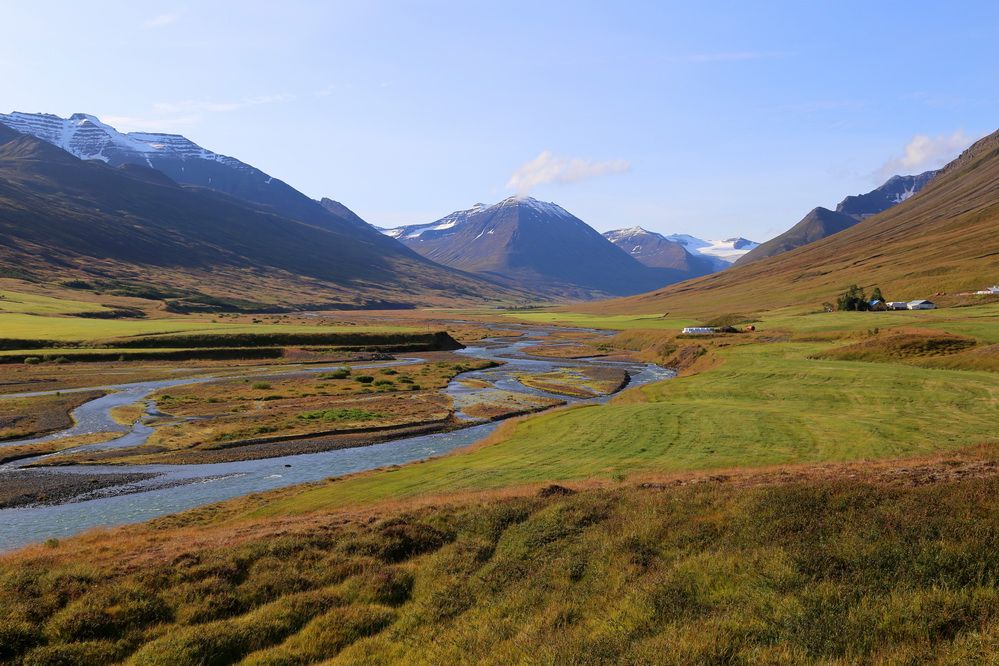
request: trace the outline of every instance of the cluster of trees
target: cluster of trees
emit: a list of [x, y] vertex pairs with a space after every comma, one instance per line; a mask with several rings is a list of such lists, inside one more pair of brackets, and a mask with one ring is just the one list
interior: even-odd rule
[[849, 287], [845, 292], [838, 297], [836, 306], [839, 311], [864, 311], [871, 310], [871, 301], [877, 301], [886, 302], [879, 287], [875, 287], [869, 297], [865, 295], [864, 289], [855, 284]]

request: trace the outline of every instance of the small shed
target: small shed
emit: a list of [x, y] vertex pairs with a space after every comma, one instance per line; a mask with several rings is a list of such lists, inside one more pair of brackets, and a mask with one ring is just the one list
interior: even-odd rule
[[935, 309], [936, 305], [932, 302], [927, 300], [915, 300], [908, 303], [908, 310], [924, 310]]
[[886, 305], [888, 310], [908, 310], [908, 302], [887, 302]]

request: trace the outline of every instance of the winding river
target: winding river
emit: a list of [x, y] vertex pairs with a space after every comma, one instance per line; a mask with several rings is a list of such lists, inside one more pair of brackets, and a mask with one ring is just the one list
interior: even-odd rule
[[[266, 459], [197, 465], [86, 466], [47, 468], [43, 473], [154, 473], [154, 477], [123, 486], [103, 489], [64, 504], [0, 510], [0, 551], [52, 538], [65, 537], [99, 526], [133, 523], [240, 496], [300, 483], [439, 456], [474, 443], [492, 432], [498, 424], [489, 422], [450, 432], [411, 437], [360, 447]], [[543, 372], [562, 367], [609, 365], [625, 369], [631, 377], [630, 387], [672, 377], [673, 372], [651, 364], [606, 361], [599, 358], [563, 360], [530, 356], [522, 348], [539, 343], [548, 333], [548, 328], [522, 327], [523, 336], [490, 338], [457, 353], [504, 362], [499, 367], [465, 373], [451, 382], [445, 392], [458, 399], [464, 394], [487, 390], [471, 387], [461, 379], [482, 379], [501, 389], [558, 398], [573, 403], [606, 401], [610, 396], [586, 400], [556, 396], [522, 385], [514, 376], [523, 372]], [[154, 430], [141, 420], [131, 426], [118, 425], [110, 416], [110, 409], [142, 400], [158, 389], [185, 384], [208, 382], [222, 378], [192, 377], [98, 387], [113, 392], [83, 404], [73, 412], [74, 426], [62, 432], [39, 438], [1, 443], [6, 446], [98, 432], [122, 432], [121, 436], [108, 442], [77, 447], [72, 451], [135, 446], [144, 442]], [[300, 367], [282, 371], [255, 369], [253, 376], [274, 376], [285, 373], [324, 372], [343, 364], [326, 367]], [[45, 458], [41, 456], [0, 466], [0, 485], [6, 472]], [[354, 369], [422, 362], [418, 359], [403, 359], [391, 362], [353, 365]], [[23, 397], [48, 394], [54, 391], [16, 394]], [[150, 401], [148, 414], [155, 409]]]

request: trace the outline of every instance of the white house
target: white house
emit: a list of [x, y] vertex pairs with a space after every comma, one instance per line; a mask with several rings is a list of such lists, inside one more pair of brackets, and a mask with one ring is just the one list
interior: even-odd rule
[[977, 291], [976, 294], [981, 295], [999, 295], [999, 285], [995, 285], [985, 289]]
[[889, 310], [906, 310], [910, 308], [908, 302], [887, 302], [886, 305]]
[[682, 331], [683, 334], [692, 335], [698, 335], [711, 334], [716, 332], [716, 329], [712, 327], [685, 327]]
[[935, 304], [930, 301], [926, 300], [915, 300], [908, 303], [908, 310], [927, 310], [936, 308]]

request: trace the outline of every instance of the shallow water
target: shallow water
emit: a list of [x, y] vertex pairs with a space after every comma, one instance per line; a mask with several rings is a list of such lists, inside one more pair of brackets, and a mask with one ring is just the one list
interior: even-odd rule
[[[155, 472], [159, 476], [133, 484], [99, 491], [91, 498], [59, 505], [0, 510], [0, 549], [9, 549], [55, 537], [66, 537], [95, 527], [137, 522], [255, 492], [439, 456], [478, 441], [495, 429], [496, 423], [484, 423], [456, 431], [405, 438], [369, 446], [268, 459], [197, 465], [88, 466], [47, 468], [48, 472], [68, 473], [125, 472]], [[625, 368], [631, 376], [630, 387], [671, 377], [672, 372], [651, 364], [606, 362], [599, 359], [553, 360], [527, 356], [520, 349], [538, 342], [548, 331], [542, 327], [526, 329], [523, 339], [497, 338], [458, 353], [503, 361], [504, 366], [465, 373], [451, 382], [446, 392], [455, 395], [485, 391], [460, 384], [459, 379], [480, 378], [504, 390], [554, 397], [570, 402], [603, 402], [610, 396], [583, 401], [557, 396], [523, 386], [513, 376], [522, 371], [542, 372], [557, 367], [608, 365]], [[106, 386], [115, 392], [89, 402], [74, 411], [75, 426], [61, 433], [28, 441], [39, 441], [91, 432], [122, 432], [123, 436], [106, 443], [79, 447], [75, 450], [136, 445], [143, 442], [154, 430], [140, 422], [131, 427], [116, 424], [108, 413], [112, 407], [135, 403], [159, 388], [212, 381], [208, 376]], [[303, 368], [282, 372], [258, 370], [256, 376], [327, 371], [338, 366]], [[0, 484], [5, 470], [16, 469], [30, 461], [21, 461], [0, 467]], [[386, 364], [365, 364], [352, 367], [375, 367]]]

